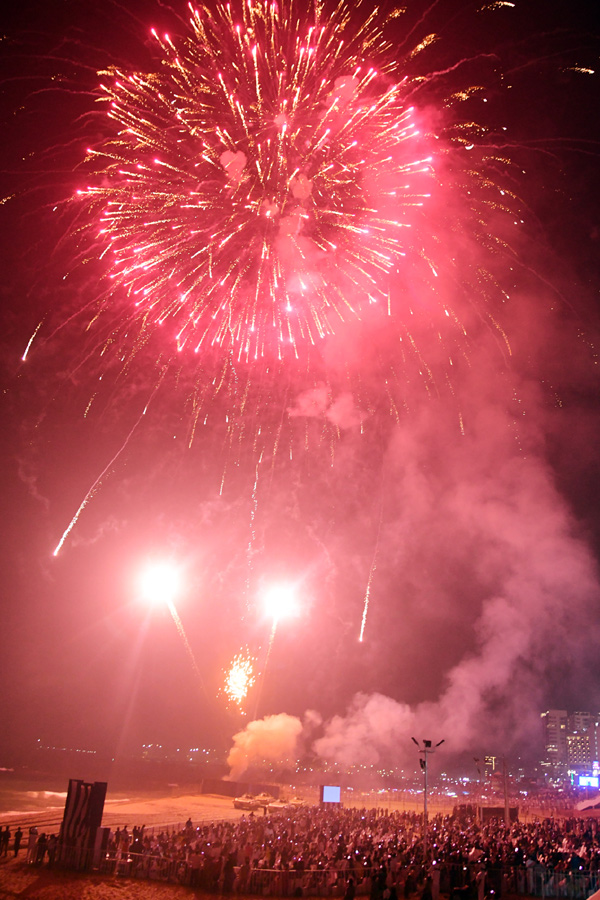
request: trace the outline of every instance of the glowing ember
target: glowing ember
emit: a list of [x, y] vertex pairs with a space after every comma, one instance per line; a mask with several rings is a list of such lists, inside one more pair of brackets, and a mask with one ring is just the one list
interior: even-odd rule
[[256, 660], [247, 651], [244, 653], [237, 654], [232, 661], [229, 669], [226, 673], [224, 691], [230, 702], [235, 704], [241, 708], [247, 697], [249, 691], [254, 684], [256, 679], [254, 668]]

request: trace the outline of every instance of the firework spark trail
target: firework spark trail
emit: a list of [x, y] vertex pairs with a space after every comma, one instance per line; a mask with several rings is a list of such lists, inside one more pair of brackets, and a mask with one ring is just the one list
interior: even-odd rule
[[250, 579], [253, 555], [254, 545], [256, 537], [256, 516], [258, 505], [258, 491], [259, 469], [262, 459], [262, 454], [256, 464], [254, 481], [251, 498], [251, 505], [249, 525], [249, 535], [246, 552], [247, 563], [246, 590], [249, 597], [250, 588]]
[[383, 518], [383, 467], [382, 469], [382, 482], [380, 494], [380, 502], [379, 521], [374, 551], [369, 573], [363, 606], [363, 610], [359, 638], [359, 642], [363, 642], [369, 606], [372, 583], [377, 564], [380, 540]]
[[137, 428], [145, 412], [145, 410], [136, 422], [123, 443], [93, 483], [61, 537], [52, 555], [55, 557], [59, 554], [66, 540], [78, 521], [82, 513], [101, 485], [104, 477], [106, 475], [125, 449]]
[[141, 422], [142, 422], [153, 399], [160, 387], [162, 378], [154, 388], [151, 395], [144, 408], [120, 447], [92, 484], [63, 534], [52, 554], [55, 558], [59, 554], [66, 540], [78, 521], [82, 513], [101, 485], [105, 476], [116, 462], [126, 448]]
[[37, 334], [42, 326], [44, 320], [41, 320], [35, 329], [30, 338], [28, 342], [25, 350], [21, 358], [24, 363], [27, 359], [28, 354]]
[[264, 664], [258, 676], [258, 683], [256, 695], [256, 699], [254, 708], [253, 719], [257, 719], [264, 681], [274, 642], [277, 630], [278, 623], [278, 619], [276, 616], [273, 621], [270, 633]]
[[190, 660], [195, 674], [203, 691], [205, 690], [204, 683], [186, 634], [181, 620], [174, 604], [171, 600], [167, 600], [167, 605]]
[[373, 557], [369, 573], [363, 606], [363, 611], [361, 620], [361, 624], [359, 636], [359, 642], [363, 642], [366, 624], [370, 601], [371, 588], [374, 574], [376, 569], [379, 546], [379, 537], [381, 525], [381, 520]]

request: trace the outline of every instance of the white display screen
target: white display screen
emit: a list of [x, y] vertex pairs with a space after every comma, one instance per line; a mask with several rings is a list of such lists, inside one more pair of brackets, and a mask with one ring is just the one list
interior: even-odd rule
[[339, 803], [341, 798], [341, 790], [340, 786], [331, 786], [327, 785], [322, 787], [322, 802], [327, 803], [329, 802], [334, 803]]

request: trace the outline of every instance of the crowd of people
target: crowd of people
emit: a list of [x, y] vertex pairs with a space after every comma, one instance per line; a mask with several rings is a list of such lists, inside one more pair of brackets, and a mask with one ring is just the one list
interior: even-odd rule
[[[514, 822], [509, 825], [495, 819], [483, 825], [467, 814], [432, 818], [424, 835], [422, 816], [415, 813], [316, 807], [306, 807], [265, 816], [250, 814], [238, 820], [195, 826], [189, 819], [185, 826], [170, 829], [118, 828], [108, 834], [97, 866], [104, 872], [182, 882], [214, 894], [229, 893], [287, 896], [337, 896], [352, 900], [357, 895], [367, 895], [372, 900], [394, 900], [419, 896], [426, 900], [438, 900], [440, 893], [462, 900], [483, 900], [484, 896], [502, 896], [503, 892], [550, 896], [587, 897], [597, 888], [600, 869], [600, 829], [595, 819], [548, 819], [532, 823]], [[30, 864], [53, 863], [57, 837], [30, 833], [26, 858]], [[10, 834], [8, 827], [0, 834], [0, 854], [8, 852]], [[18, 855], [23, 835], [19, 828], [14, 836], [13, 853]]]
[[[58, 845], [58, 836], [54, 834], [49, 835], [44, 832], [39, 833], [36, 826], [31, 826], [26, 846], [26, 862], [39, 865], [45, 861], [53, 865]], [[6, 826], [0, 826], [0, 857], [9, 855], [9, 849], [17, 857], [23, 844], [24, 833], [19, 825], [12, 836], [10, 826]]]
[[313, 807], [268, 816], [246, 816], [236, 822], [224, 822], [196, 827], [189, 820], [182, 829], [150, 833], [143, 828], [119, 830], [109, 836], [106, 859], [109, 865], [134, 867], [145, 877], [176, 877], [209, 892], [271, 894], [277, 896], [343, 896], [350, 900], [357, 894], [368, 895], [373, 900], [391, 900], [423, 893], [425, 900], [436, 900], [440, 893], [478, 897], [508, 891], [538, 895], [549, 886], [549, 877], [572, 887], [572, 873], [582, 874], [595, 886], [600, 866], [600, 832], [594, 820], [571, 819], [560, 823], [550, 820], [529, 824], [515, 822], [508, 826], [497, 819], [481, 826], [470, 816], [438, 817], [429, 822], [425, 846], [421, 815], [413, 813], [382, 814], [379, 810], [332, 809]]

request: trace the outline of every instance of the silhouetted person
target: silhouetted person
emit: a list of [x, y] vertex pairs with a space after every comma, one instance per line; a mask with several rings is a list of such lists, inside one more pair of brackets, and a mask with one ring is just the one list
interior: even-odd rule
[[36, 841], [37, 843], [38, 830], [35, 825], [29, 828], [29, 833], [28, 842], [26, 862], [32, 863], [35, 861]]
[[48, 844], [46, 833], [40, 833], [36, 846], [35, 865], [41, 865], [44, 859], [46, 852]]
[[404, 887], [404, 897], [409, 898], [416, 890], [416, 884], [412, 870], [409, 870], [405, 880]]
[[432, 900], [432, 880], [431, 876], [428, 876], [425, 881], [421, 897], [421, 900]]
[[223, 893], [231, 893], [235, 877], [234, 860], [234, 855], [230, 853], [225, 862], [223, 872]]
[[48, 865], [49, 868], [52, 868], [54, 864], [57, 848], [58, 840], [56, 835], [53, 834], [49, 836], [47, 843]]
[[354, 879], [353, 877], [350, 877], [348, 881], [344, 895], [344, 900], [354, 900], [356, 893], [356, 889]]

